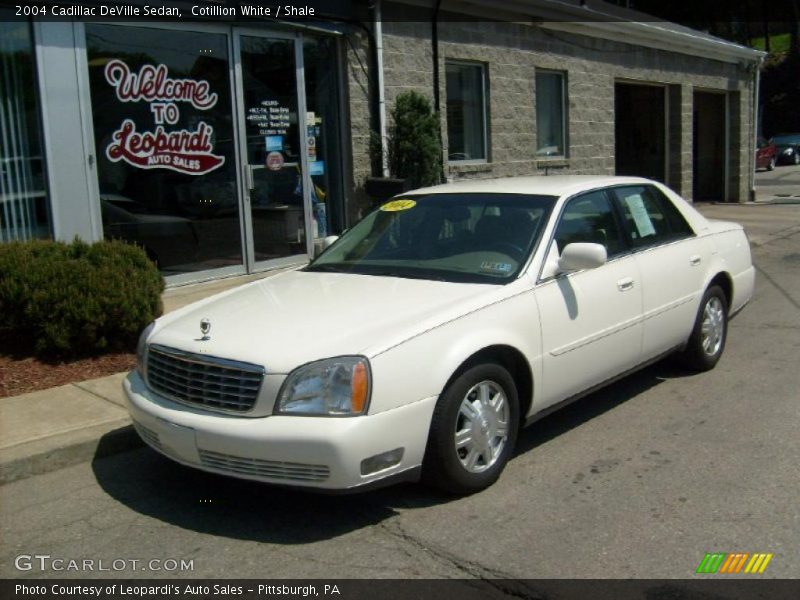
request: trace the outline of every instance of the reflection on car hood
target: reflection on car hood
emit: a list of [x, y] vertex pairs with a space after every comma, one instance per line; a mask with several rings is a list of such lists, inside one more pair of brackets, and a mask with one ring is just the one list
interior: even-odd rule
[[[285, 373], [306, 362], [339, 355], [358, 354], [373, 356], [424, 331], [513, 294], [520, 289], [520, 281], [505, 286], [468, 283], [453, 283], [414, 279], [349, 274], [290, 271], [219, 295], [176, 311], [161, 319], [149, 341], [190, 351], [264, 365], [268, 372]], [[211, 323], [210, 340], [201, 341], [200, 321], [206, 317]]]

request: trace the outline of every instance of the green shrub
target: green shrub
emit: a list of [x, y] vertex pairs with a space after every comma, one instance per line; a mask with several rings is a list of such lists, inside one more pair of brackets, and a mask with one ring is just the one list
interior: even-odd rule
[[442, 150], [439, 135], [439, 117], [432, 110], [429, 100], [418, 92], [412, 90], [398, 95], [392, 112], [393, 122], [390, 129], [388, 146], [390, 170], [395, 177], [409, 179], [411, 188], [434, 185], [440, 183]]
[[0, 244], [0, 329], [4, 330], [2, 335], [25, 336], [34, 352], [39, 355], [73, 356], [115, 349], [134, 349], [138, 335], [145, 326], [161, 313], [161, 293], [164, 288], [163, 278], [141, 248], [118, 241], [106, 241], [89, 244], [76, 240], [70, 244], [41, 240]]

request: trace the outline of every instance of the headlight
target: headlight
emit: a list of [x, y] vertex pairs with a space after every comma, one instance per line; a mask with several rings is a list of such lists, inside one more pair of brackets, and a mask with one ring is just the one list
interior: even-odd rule
[[342, 416], [351, 416], [364, 414], [367, 408], [371, 389], [369, 364], [366, 358], [357, 356], [344, 356], [310, 363], [298, 368], [289, 375], [283, 385], [274, 410], [275, 414], [292, 414]]
[[136, 351], [137, 363], [137, 371], [144, 379], [145, 375], [145, 370], [147, 349], [147, 345], [146, 343], [149, 336], [152, 332], [155, 326], [155, 322], [152, 322], [144, 329], [139, 338]]
[[793, 153], [793, 149], [791, 148], [787, 148], [782, 151], [783, 156], [784, 155], [790, 155]]

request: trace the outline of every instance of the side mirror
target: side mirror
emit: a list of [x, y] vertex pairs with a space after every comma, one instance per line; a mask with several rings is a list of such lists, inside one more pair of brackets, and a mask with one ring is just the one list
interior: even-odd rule
[[592, 269], [601, 266], [607, 262], [607, 253], [606, 249], [603, 245], [595, 243], [571, 243], [566, 245], [562, 252], [558, 264], [559, 272], [567, 272], [576, 271], [584, 269]]

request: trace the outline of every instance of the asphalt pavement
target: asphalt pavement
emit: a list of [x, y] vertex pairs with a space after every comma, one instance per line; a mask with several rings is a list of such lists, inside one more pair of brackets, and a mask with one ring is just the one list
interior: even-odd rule
[[[207, 474], [174, 464], [146, 448], [108, 456], [101, 438], [94, 460], [0, 486], [0, 577], [87, 577], [419, 578], [423, 577], [544, 578], [577, 577], [622, 578], [691, 578], [706, 552], [762, 552], [775, 554], [762, 578], [795, 577], [800, 573], [800, 480], [796, 463], [800, 452], [800, 372], [797, 368], [800, 334], [800, 205], [701, 205], [708, 215], [746, 223], [758, 272], [755, 298], [731, 324], [726, 352], [714, 372], [693, 375], [661, 362], [555, 413], [521, 433], [517, 453], [496, 485], [481, 493], [457, 500], [416, 485], [403, 485], [353, 497], [320, 496]], [[27, 571], [16, 557], [37, 554], [57, 559], [94, 559], [95, 571], [58, 571], [35, 562]], [[172, 561], [191, 563], [191, 568], [171, 570]], [[100, 561], [122, 569], [96, 570]]]

